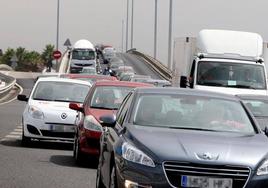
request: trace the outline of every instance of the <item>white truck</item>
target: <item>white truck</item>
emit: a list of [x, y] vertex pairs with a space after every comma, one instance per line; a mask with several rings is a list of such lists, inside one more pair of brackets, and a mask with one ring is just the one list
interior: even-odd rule
[[174, 49], [174, 55], [172, 71], [173, 71], [173, 85], [185, 88], [188, 87], [203, 90], [212, 91], [230, 94], [254, 94], [267, 95], [267, 77], [265, 65], [263, 57], [263, 47], [268, 48], [263, 43], [262, 37], [255, 33], [224, 30], [201, 30], [197, 38], [179, 38], [175, 40]]
[[94, 46], [90, 41], [83, 39], [82, 40], [78, 40], [74, 45], [70, 52], [69, 59], [70, 57], [70, 72], [73, 73], [77, 73], [82, 71], [83, 67], [92, 67], [96, 68], [97, 64], [97, 56], [96, 51]]

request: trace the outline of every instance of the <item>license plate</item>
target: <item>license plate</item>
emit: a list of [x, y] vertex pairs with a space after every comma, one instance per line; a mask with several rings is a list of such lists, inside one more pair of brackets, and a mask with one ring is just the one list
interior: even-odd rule
[[74, 132], [74, 126], [70, 126], [58, 125], [50, 125], [49, 127], [50, 131], [57, 132]]
[[232, 188], [233, 180], [229, 178], [212, 178], [208, 177], [192, 176], [181, 176], [181, 186], [185, 188], [198, 188]]

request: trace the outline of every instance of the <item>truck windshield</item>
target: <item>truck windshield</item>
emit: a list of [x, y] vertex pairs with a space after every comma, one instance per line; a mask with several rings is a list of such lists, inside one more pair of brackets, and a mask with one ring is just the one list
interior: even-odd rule
[[73, 50], [72, 55], [72, 59], [81, 60], [94, 60], [95, 58], [95, 52], [90, 50]]
[[266, 85], [264, 67], [259, 64], [244, 64], [240, 63], [220, 62], [204, 62], [200, 61], [197, 68], [197, 85], [213, 86], [222, 87], [227, 87], [255, 89], [266, 89]]

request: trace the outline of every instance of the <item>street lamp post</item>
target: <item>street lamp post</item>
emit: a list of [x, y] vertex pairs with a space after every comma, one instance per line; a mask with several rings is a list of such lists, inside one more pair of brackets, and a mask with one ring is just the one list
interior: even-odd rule
[[129, 19], [129, 0], [127, 0], [127, 12], [126, 25], [126, 52], [128, 49], [128, 33], [129, 23], [128, 25]]
[[170, 0], [169, 15], [169, 30], [168, 45], [168, 68], [171, 69], [171, 65], [172, 57], [171, 59], [172, 53], [172, 38], [173, 24], [172, 26], [173, 22], [173, 0]]
[[134, 26], [133, 28], [134, 22], [133, 24], [134, 18], [134, 0], [132, 0], [132, 8], [131, 23], [131, 48], [133, 48], [133, 40]]
[[57, 3], [57, 29], [56, 44], [56, 49], [58, 52], [59, 46], [59, 14], [60, 4], [60, 0], [58, 0]]
[[157, 14], [158, 10], [158, 0], [155, 0], [155, 17], [154, 32], [154, 57], [156, 60], [157, 52], [157, 18], [158, 12]]

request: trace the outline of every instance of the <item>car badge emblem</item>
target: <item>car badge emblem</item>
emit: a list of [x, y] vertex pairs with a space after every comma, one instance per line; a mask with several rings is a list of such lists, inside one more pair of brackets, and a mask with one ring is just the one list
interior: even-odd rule
[[197, 158], [201, 160], [218, 160], [219, 156], [220, 155], [212, 155], [211, 153], [207, 152], [206, 153], [198, 154], [196, 154]]
[[61, 116], [62, 119], [66, 119], [67, 118], [67, 114], [66, 113], [62, 113]]

